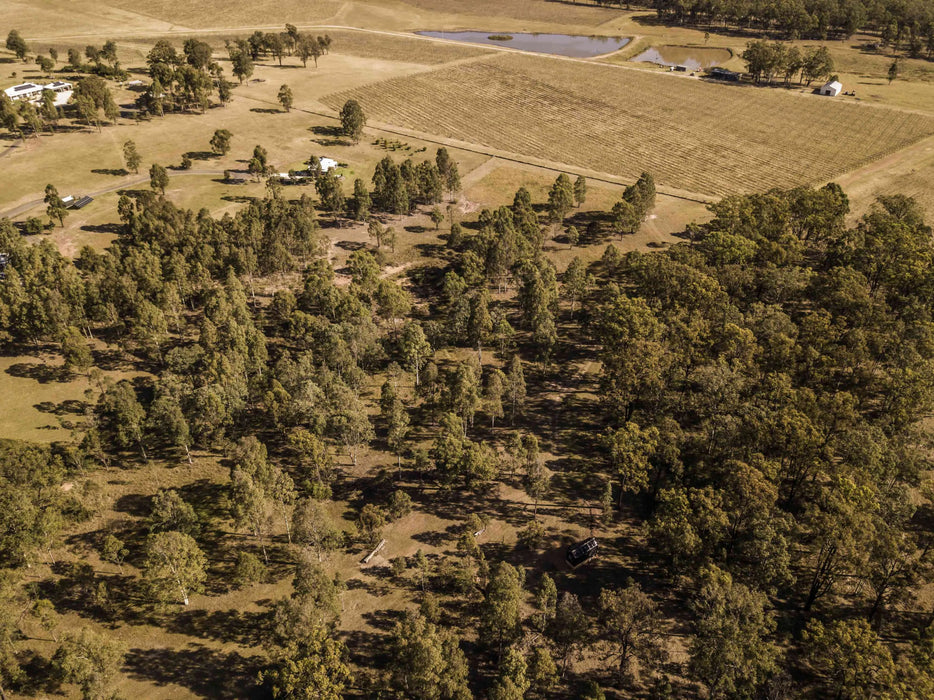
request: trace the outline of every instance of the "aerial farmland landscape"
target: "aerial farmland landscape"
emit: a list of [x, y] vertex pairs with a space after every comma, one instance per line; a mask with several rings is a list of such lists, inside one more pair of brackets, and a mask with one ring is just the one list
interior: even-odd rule
[[930, 0], [277, 0], [0, 0], [0, 351], [0, 698], [224, 698], [478, 700], [762, 699], [928, 700], [934, 697], [934, 8]]

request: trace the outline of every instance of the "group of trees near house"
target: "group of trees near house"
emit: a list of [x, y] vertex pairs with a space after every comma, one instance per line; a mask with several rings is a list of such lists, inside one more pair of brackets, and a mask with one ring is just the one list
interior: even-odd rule
[[859, 31], [871, 31], [879, 34], [884, 42], [895, 49], [903, 48], [913, 55], [934, 52], [934, 8], [924, 0], [804, 0], [800, 2], [785, 0], [740, 0], [728, 2], [720, 0], [650, 0], [649, 5], [655, 8], [660, 18], [667, 21], [713, 27], [718, 26], [777, 31], [789, 38], [847, 38]]
[[257, 30], [247, 38], [226, 42], [226, 46], [232, 65], [232, 71], [241, 83], [252, 75], [255, 62], [271, 56], [281, 67], [284, 57], [296, 56], [306, 68], [310, 58], [317, 68], [319, 58], [329, 52], [333, 40], [328, 35], [314, 36], [300, 32], [294, 25], [286, 24], [284, 32], [273, 32], [267, 33]]
[[[38, 135], [44, 130], [54, 131], [57, 122], [69, 113], [85, 124], [101, 129], [102, 119], [115, 124], [121, 114], [105, 79], [124, 80], [129, 76], [121, 66], [115, 41], [106, 41], [102, 46], [88, 45], [83, 55], [77, 48], [69, 48], [66, 67], [70, 70], [95, 74], [76, 81], [73, 109], [55, 106], [55, 94], [47, 90], [38, 104], [23, 100], [15, 103], [5, 94], [0, 94], [0, 126], [19, 136]], [[232, 85], [225, 77], [223, 66], [213, 58], [213, 47], [205, 41], [190, 37], [184, 42], [181, 52], [168, 40], [158, 40], [145, 58], [152, 82], [136, 100], [137, 114], [143, 116], [162, 116], [167, 112], [205, 111], [211, 104], [212, 94], [222, 106], [230, 102]], [[296, 55], [306, 64], [310, 57], [315, 61], [329, 50], [332, 39], [327, 35], [314, 37], [300, 33], [291, 25], [286, 25], [286, 32], [279, 34], [257, 32], [248, 39], [227, 43], [232, 73], [241, 83], [253, 74], [253, 62], [270, 53], [281, 61], [283, 55]], [[26, 61], [31, 49], [15, 29], [7, 35], [6, 48]], [[47, 74], [54, 69], [58, 56], [57, 49], [51, 48], [48, 56], [38, 55], [35, 61]], [[287, 112], [292, 103], [291, 89], [283, 85], [278, 98]], [[365, 121], [361, 113], [348, 134], [356, 141]]]
[[122, 68], [118, 56], [116, 43], [109, 39], [101, 46], [87, 45], [84, 52], [84, 56], [90, 63], [84, 62], [78, 49], [73, 47], [67, 50], [67, 66], [71, 71], [93, 73], [102, 77], [117, 80], [126, 80], [129, 74]]
[[137, 106], [151, 115], [164, 115], [165, 111], [186, 111], [199, 110], [203, 113], [210, 105], [210, 97], [216, 88], [221, 104], [230, 100], [230, 87], [223, 75], [223, 68], [213, 58], [213, 49], [208, 43], [192, 38], [185, 41], [182, 54], [167, 40], [159, 40], [149, 52], [146, 59], [151, 81], [145, 92], [137, 99]]
[[[94, 697], [111, 697], [126, 650], [106, 632], [75, 632], [75, 617], [114, 625], [142, 611], [179, 629], [191, 597], [283, 578], [292, 588], [258, 614], [250, 676], [276, 698], [338, 698], [351, 689], [423, 699], [605, 697], [601, 687], [663, 699], [701, 692], [711, 697], [882, 696], [922, 699], [934, 694], [930, 612], [916, 599], [931, 580], [929, 452], [923, 421], [934, 404], [934, 244], [916, 204], [905, 197], [886, 197], [855, 225], [847, 225], [848, 200], [837, 185], [732, 197], [711, 205], [712, 218], [665, 251], [622, 253], [612, 244], [595, 263], [576, 257], [559, 273], [545, 244], [549, 227], [563, 228], [587, 194], [586, 180], [560, 175], [541, 202], [522, 187], [510, 203], [446, 225], [443, 242], [413, 286], [384, 275], [388, 231], [371, 216], [425, 211], [458, 185], [457, 164], [440, 148], [432, 161], [380, 162], [371, 191], [358, 179], [351, 204], [340, 203], [327, 174], [317, 172], [317, 203], [306, 195], [289, 200], [281, 187], [220, 218], [179, 208], [154, 192], [122, 195], [118, 237], [105, 252], [84, 249], [70, 261], [45, 239], [29, 245], [9, 221], [0, 221], [0, 250], [9, 255], [0, 292], [0, 341], [19, 350], [37, 346], [61, 352], [65, 373], [85, 374], [92, 388], [71, 438], [50, 446], [0, 442], [0, 689], [28, 692], [27, 674], [38, 674]], [[407, 602], [385, 629], [342, 634], [344, 582], [334, 574], [333, 555], [370, 549], [412, 512], [454, 519], [449, 550], [393, 557], [381, 575]], [[565, 496], [601, 506], [598, 527], [614, 527], [597, 575], [549, 573], [524, 565], [561, 538], [540, 510], [547, 503], [554, 518]], [[208, 505], [186, 487], [152, 489], [137, 513], [114, 525], [99, 517], [108, 466], [119, 466], [128, 482], [136, 468], [178, 467], [172, 483], [202, 481], [204, 455], [225, 458]], [[342, 285], [326, 255], [318, 211], [366, 220], [377, 245], [350, 253]], [[611, 211], [593, 213], [612, 233], [633, 234], [655, 204], [655, 182], [647, 172], [625, 190]], [[571, 388], [568, 367], [597, 359], [600, 385], [560, 431], [547, 418], [554, 386]], [[81, 530], [103, 566], [58, 561], [48, 581], [24, 585], [72, 543], [67, 534]], [[477, 536], [510, 504], [519, 523], [517, 549]], [[141, 370], [116, 381], [96, 366], [105, 347]], [[31, 648], [23, 630], [41, 626], [55, 640], [46, 658]], [[526, 508], [497, 499], [489, 511], [482, 506], [500, 483], [524, 494]], [[353, 476], [368, 449], [384, 453], [364, 483]], [[684, 634], [684, 659], [668, 655], [671, 634]], [[615, 550], [617, 538], [628, 544], [626, 572]], [[46, 190], [50, 217], [60, 201], [53, 187]], [[372, 641], [392, 652], [368, 658]]]
[[[313, 157], [309, 162], [309, 171], [313, 177], [321, 209], [335, 216], [346, 216], [357, 221], [372, 221], [372, 215], [376, 213], [402, 215], [414, 212], [419, 206], [434, 205], [441, 203], [445, 193], [455, 194], [461, 187], [457, 165], [450, 157], [446, 149], [442, 147], [437, 150], [435, 159], [416, 163], [409, 158], [398, 164], [388, 155], [377, 164], [372, 181], [372, 191], [363, 179], [357, 178], [354, 182], [352, 195], [346, 196], [342, 183], [333, 170], [322, 171], [317, 158]], [[379, 247], [383, 228], [371, 232]], [[432, 214], [439, 224], [443, 216], [436, 207]]]
[[802, 51], [796, 46], [780, 42], [756, 41], [749, 42], [741, 57], [746, 62], [747, 70], [754, 78], [757, 84], [764, 80], [770, 85], [775, 77], [780, 77], [787, 86], [798, 76], [800, 82], [810, 85], [813, 80], [828, 79], [834, 74], [834, 61], [828, 49], [822, 46]]
[[[27, 100], [14, 101], [4, 93], [0, 93], [0, 125], [11, 133], [25, 138], [27, 132], [36, 138], [45, 130], [53, 132], [57, 124], [65, 115], [65, 110], [56, 104], [56, 93], [50, 90], [44, 90], [38, 103]], [[115, 124], [120, 116], [120, 111], [106, 81], [98, 75], [92, 75], [77, 80], [74, 90], [74, 106], [72, 113], [86, 125], [101, 128], [102, 118]], [[118, 65], [116, 58], [116, 49], [112, 42], [106, 42], [103, 51], [95, 49], [99, 58], [102, 53], [113, 57], [114, 66]], [[7, 45], [18, 46], [18, 34], [12, 31]], [[43, 66], [49, 70], [51, 66]]]

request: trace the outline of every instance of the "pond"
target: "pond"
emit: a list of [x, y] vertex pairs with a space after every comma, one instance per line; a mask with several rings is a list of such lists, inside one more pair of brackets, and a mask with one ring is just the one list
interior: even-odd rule
[[664, 66], [684, 66], [690, 70], [697, 70], [709, 68], [725, 62], [731, 58], [732, 54], [728, 49], [718, 48], [677, 46], [659, 46], [650, 48], [631, 59], [635, 62], [648, 62]]
[[445, 32], [441, 31], [418, 31], [417, 35], [465, 42], [501, 46], [532, 52], [554, 54], [582, 58], [592, 57], [617, 51], [628, 44], [630, 39], [626, 37], [592, 36], [538, 33], [503, 33], [472, 31]]

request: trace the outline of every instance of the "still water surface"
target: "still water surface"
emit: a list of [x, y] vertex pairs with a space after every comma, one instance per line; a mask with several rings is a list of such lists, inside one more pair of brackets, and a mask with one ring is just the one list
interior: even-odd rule
[[671, 46], [659, 46], [650, 48], [631, 59], [635, 62], [648, 62], [666, 66], [675, 66], [682, 65], [691, 70], [706, 69], [724, 62], [731, 58], [730, 50], [719, 48]]
[[[507, 33], [468, 31], [442, 32], [438, 31], [419, 31], [418, 35], [466, 42], [501, 46], [528, 51], [582, 58], [596, 56], [616, 51], [628, 44], [630, 39], [626, 37], [604, 37], [558, 34], [534, 33]], [[490, 39], [491, 36], [510, 36], [508, 40]]]

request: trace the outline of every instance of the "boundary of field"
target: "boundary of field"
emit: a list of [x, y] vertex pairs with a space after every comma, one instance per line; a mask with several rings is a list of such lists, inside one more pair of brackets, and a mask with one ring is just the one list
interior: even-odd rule
[[[492, 55], [496, 52], [519, 54], [547, 60], [559, 60], [651, 74], [664, 78], [694, 80], [701, 79], [673, 72], [648, 71], [644, 68], [624, 63], [613, 63], [598, 59], [625, 51], [641, 37], [632, 36], [630, 43], [615, 52], [598, 57], [582, 58], [535, 52], [502, 46], [479, 44], [416, 34], [414, 29], [409, 31], [383, 30], [333, 24], [303, 24], [298, 27], [304, 30], [326, 30], [345, 31], [476, 48], [484, 52], [479, 56]], [[629, 180], [610, 174], [491, 148], [474, 143], [451, 139], [390, 124], [373, 122], [368, 128], [395, 135], [418, 139], [427, 143], [448, 146], [520, 164], [533, 166], [560, 173], [578, 174], [598, 182], [617, 186], [630, 184]], [[118, 39], [125, 40], [235, 34], [261, 30], [280, 29], [280, 24], [219, 28], [181, 29], [172, 31], [135, 32], [124, 35], [115, 35]], [[662, 185], [657, 188], [660, 195], [705, 204], [719, 201], [719, 197], [669, 188]], [[859, 102], [847, 102], [865, 108], [913, 113], [931, 117], [931, 112], [888, 105]], [[89, 33], [52, 37], [28, 37], [28, 41], [39, 42], [82, 40], [98, 35]], [[912, 149], [922, 139], [873, 159], [858, 164], [855, 168], [839, 173], [836, 178], [867, 166], [898, 151]], [[329, 119], [336, 119], [335, 113], [295, 107], [293, 109]], [[783, 94], [795, 97], [827, 99], [807, 93], [786, 90]], [[240, 94], [247, 99], [269, 104], [274, 102]], [[428, 72], [442, 68], [446, 63], [428, 67]], [[730, 86], [737, 89], [761, 87], [750, 85]], [[459, 26], [450, 31], [469, 31]]]
[[[371, 131], [377, 131], [415, 139], [436, 145], [450, 147], [491, 157], [507, 162], [533, 166], [557, 173], [564, 173], [583, 176], [589, 180], [615, 186], [625, 186], [632, 184], [634, 180], [611, 174], [538, 158], [501, 150], [470, 142], [466, 142], [381, 122], [369, 122], [366, 128]], [[659, 185], [657, 191], [659, 195], [702, 204], [709, 204], [720, 200], [721, 198]], [[302, 107], [293, 106], [291, 110], [326, 118], [339, 123], [339, 117], [333, 112], [328, 112]], [[278, 105], [275, 101], [240, 94], [237, 96], [265, 104]]]
[[[93, 197], [97, 197], [111, 192], [136, 186], [150, 181], [150, 175], [140, 175], [131, 180], [124, 180], [101, 189], [83, 194]], [[10, 219], [19, 216], [44, 203], [44, 199], [40, 198], [27, 201], [5, 212], [0, 212], [0, 219], [6, 218]], [[167, 175], [171, 178], [181, 176], [223, 176], [225, 170], [186, 170], [182, 171], [168, 170]]]

